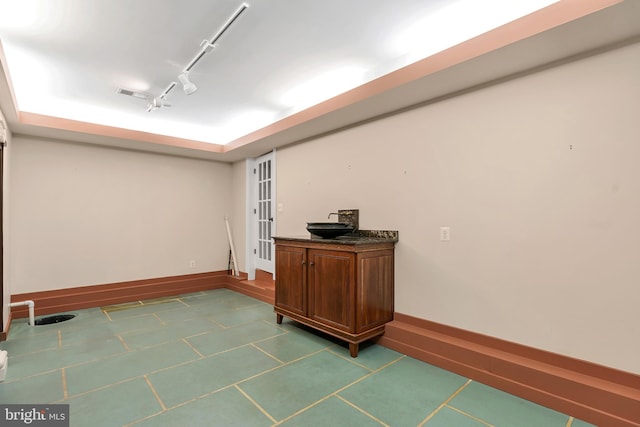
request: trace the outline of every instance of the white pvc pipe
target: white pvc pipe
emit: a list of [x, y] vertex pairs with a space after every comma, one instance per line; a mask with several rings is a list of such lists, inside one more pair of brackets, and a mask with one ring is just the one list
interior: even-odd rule
[[35, 323], [34, 319], [35, 315], [34, 313], [35, 305], [35, 304], [33, 300], [26, 300], [26, 301], [11, 303], [10, 302], [9, 307], [28, 306], [29, 314], [29, 325], [34, 327]]
[[232, 238], [229, 224], [228, 217], [225, 216], [225, 220], [228, 238], [232, 256], [233, 262], [233, 275], [237, 277], [239, 274], [238, 266], [236, 257], [235, 250]]

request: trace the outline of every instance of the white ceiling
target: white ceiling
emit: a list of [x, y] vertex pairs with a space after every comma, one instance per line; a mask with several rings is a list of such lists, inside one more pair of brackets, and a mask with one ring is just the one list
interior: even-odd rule
[[[474, 0], [245, 0], [93, 0], [0, 0], [0, 38], [4, 52], [0, 90], [0, 104], [14, 133], [40, 135], [226, 161], [235, 160], [452, 93], [598, 47], [634, 38], [640, 34], [640, 0], [630, 0], [579, 19], [573, 19], [592, 10], [563, 12], [574, 0], [561, 0], [551, 14], [542, 10], [491, 33], [487, 31], [534, 10], [533, 2], [501, 0], [502, 7], [486, 8], [487, 3]], [[179, 85], [165, 97], [173, 106], [148, 112], [145, 100], [116, 94], [117, 87], [160, 95], [198, 53], [204, 40], [210, 40], [242, 4], [249, 6], [193, 68], [189, 76], [199, 89], [187, 97]], [[15, 16], [17, 4], [37, 6], [29, 26], [19, 25], [21, 17]], [[469, 42], [449, 50], [454, 54], [422, 58], [482, 33], [487, 33]], [[325, 87], [316, 79], [338, 70], [349, 71]], [[312, 81], [315, 89], [321, 88], [321, 98], [310, 96], [306, 83]], [[591, 0], [592, 7], [601, 8], [619, 0]], [[291, 100], [295, 88], [307, 94], [307, 100]], [[355, 87], [359, 88], [326, 102], [321, 101]], [[122, 133], [119, 129], [145, 132]]]

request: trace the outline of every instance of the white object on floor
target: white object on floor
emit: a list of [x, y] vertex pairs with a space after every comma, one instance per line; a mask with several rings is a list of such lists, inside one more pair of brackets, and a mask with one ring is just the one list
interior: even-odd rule
[[0, 382], [2, 381], [6, 378], [6, 374], [8, 366], [8, 356], [7, 351], [0, 351]]
[[238, 266], [236, 257], [235, 252], [235, 250], [232, 238], [231, 233], [229, 222], [227, 216], [224, 217], [227, 231], [227, 233], [232, 256], [234, 269], [233, 270], [233, 275], [237, 277], [239, 274]]
[[34, 320], [35, 304], [33, 300], [26, 300], [26, 301], [11, 303], [10, 302], [9, 307], [26, 306], [28, 306], [29, 314], [29, 326], [35, 326]]

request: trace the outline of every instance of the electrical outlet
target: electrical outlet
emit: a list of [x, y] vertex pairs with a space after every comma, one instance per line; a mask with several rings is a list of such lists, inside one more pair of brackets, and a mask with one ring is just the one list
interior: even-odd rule
[[194, 260], [190, 260], [189, 265], [190, 268], [195, 268], [196, 266], [196, 261]]
[[450, 239], [450, 227], [440, 227], [440, 241], [449, 241]]

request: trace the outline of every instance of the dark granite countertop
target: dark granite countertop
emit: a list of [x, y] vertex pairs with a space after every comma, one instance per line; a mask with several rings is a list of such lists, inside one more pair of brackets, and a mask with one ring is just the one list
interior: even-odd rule
[[309, 234], [301, 236], [274, 236], [275, 239], [295, 241], [327, 243], [353, 245], [392, 242], [398, 242], [398, 231], [384, 230], [359, 230], [359, 231], [335, 238], [322, 238], [313, 236]]

